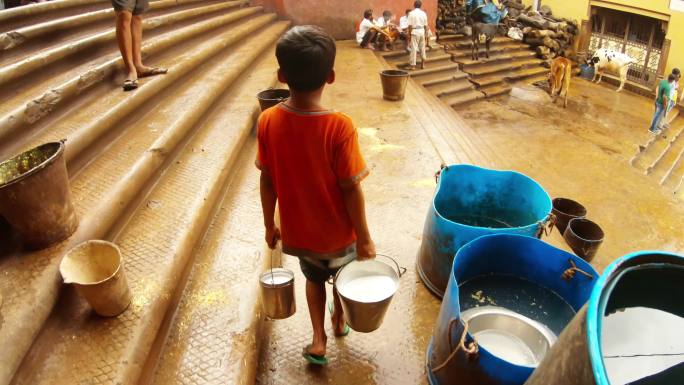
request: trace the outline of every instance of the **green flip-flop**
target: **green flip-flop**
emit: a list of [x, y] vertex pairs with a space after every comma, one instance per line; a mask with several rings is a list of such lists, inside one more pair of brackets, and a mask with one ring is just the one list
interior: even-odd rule
[[[350, 332], [351, 330], [348, 324], [345, 323], [345, 325], [344, 332], [341, 334], [335, 334], [336, 337], [343, 337], [347, 336]], [[334, 304], [331, 302], [329, 302], [328, 305], [328, 309], [331, 317], [334, 311]]]
[[307, 346], [303, 348], [302, 355], [308, 362], [314, 365], [323, 366], [328, 365], [329, 362], [327, 358], [323, 355], [324, 356], [317, 355], [310, 353], [309, 349], [310, 349], [311, 345], [307, 345]]

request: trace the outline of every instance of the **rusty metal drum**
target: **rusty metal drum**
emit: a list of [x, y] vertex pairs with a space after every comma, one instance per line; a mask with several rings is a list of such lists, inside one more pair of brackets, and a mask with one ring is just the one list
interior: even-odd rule
[[25, 246], [31, 249], [40, 249], [68, 238], [78, 228], [78, 220], [72, 203], [66, 164], [63, 156], [65, 146], [63, 142], [50, 142], [26, 151], [0, 164], [0, 213], [20, 236]]

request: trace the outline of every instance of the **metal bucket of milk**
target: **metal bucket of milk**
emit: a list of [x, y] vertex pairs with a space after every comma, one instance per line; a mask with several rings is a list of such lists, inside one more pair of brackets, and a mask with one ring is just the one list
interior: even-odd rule
[[282, 268], [273, 268], [261, 274], [260, 283], [262, 299], [262, 305], [266, 316], [271, 319], [284, 319], [290, 317], [295, 313], [296, 309], [294, 290], [294, 273], [290, 270]]
[[339, 270], [335, 278], [335, 286], [340, 296], [342, 306], [345, 313], [348, 325], [355, 331], [369, 333], [379, 328], [389, 307], [391, 301], [399, 286], [399, 279], [406, 272], [405, 268], [400, 267], [396, 261], [390, 257], [378, 254], [380, 256], [391, 260], [396, 266], [392, 266], [377, 259], [351, 262]]

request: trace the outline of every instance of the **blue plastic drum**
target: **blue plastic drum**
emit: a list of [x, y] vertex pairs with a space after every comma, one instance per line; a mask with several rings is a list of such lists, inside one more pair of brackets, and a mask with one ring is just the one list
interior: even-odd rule
[[[468, 384], [487, 385], [491, 384], [522, 385], [550, 349], [557, 337], [589, 298], [598, 275], [590, 265], [580, 258], [532, 237], [513, 235], [490, 235], [476, 239], [460, 249], [453, 262], [453, 268], [432, 339], [427, 352], [427, 372], [431, 385]], [[477, 314], [481, 317], [466, 317], [468, 313]]]
[[530, 385], [582, 385], [586, 384], [607, 385], [647, 385], [684, 384], [684, 256], [658, 251], [645, 251], [628, 255], [617, 260], [606, 269], [594, 288], [589, 302], [576, 316], [561, 335], [555, 345], [526, 383]]
[[447, 286], [454, 256], [463, 245], [481, 236], [495, 234], [514, 234], [539, 237], [551, 219], [552, 203], [550, 197], [542, 187], [532, 179], [518, 172], [491, 170], [469, 165], [457, 165], [444, 168], [441, 173], [434, 198], [429, 208], [424, 227], [422, 242], [417, 258], [417, 266], [420, 277], [427, 287], [435, 294], [442, 297]]

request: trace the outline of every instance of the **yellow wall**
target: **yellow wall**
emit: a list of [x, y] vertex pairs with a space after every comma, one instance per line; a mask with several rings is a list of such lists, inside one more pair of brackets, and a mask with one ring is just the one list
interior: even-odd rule
[[[648, 14], [644, 10], [661, 13], [669, 17], [669, 23], [667, 37], [671, 42], [671, 45], [666, 70], [666, 74], [676, 67], [684, 70], [684, 12], [670, 11], [670, 0], [605, 0], [603, 1], [627, 6], [635, 8], [631, 12], [635, 13]], [[590, 0], [541, 0], [541, 4], [550, 6], [556, 16], [569, 18], [580, 21], [589, 19], [589, 6]], [[524, 0], [525, 5], [530, 5], [533, 0]]]

